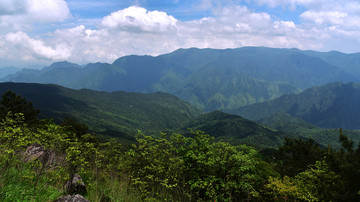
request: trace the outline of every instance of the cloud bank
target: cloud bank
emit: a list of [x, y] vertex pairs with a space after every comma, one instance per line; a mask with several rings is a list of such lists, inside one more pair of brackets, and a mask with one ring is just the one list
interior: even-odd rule
[[[148, 10], [139, 6], [133, 6], [115, 11], [100, 19], [92, 21], [97, 23], [91, 26], [82, 24], [77, 21], [71, 21], [72, 16], [65, 0], [20, 0], [2, 0], [0, 4], [0, 44], [0, 59], [6, 62], [31, 63], [47, 63], [60, 60], [67, 60], [79, 63], [98, 62], [111, 62], [121, 56], [132, 54], [146, 55], [157, 55], [167, 53], [177, 49], [194, 47], [203, 48], [235, 48], [245, 46], [265, 46], [283, 48], [311, 49], [324, 51], [335, 50], [350, 52], [360, 51], [360, 5], [359, 1], [309, 0], [286, 0], [253, 1], [257, 5], [272, 8], [286, 9], [290, 11], [300, 8], [304, 11], [298, 16], [299, 21], [283, 20], [263, 10], [259, 11], [250, 8], [238, 1], [226, 1], [202, 0], [198, 5], [197, 9], [210, 11], [211, 15], [202, 18], [184, 21], [177, 19], [170, 14], [159, 10]], [[38, 24], [61, 23], [67, 23], [66, 27], [43, 33], [30, 34], [32, 28]]]

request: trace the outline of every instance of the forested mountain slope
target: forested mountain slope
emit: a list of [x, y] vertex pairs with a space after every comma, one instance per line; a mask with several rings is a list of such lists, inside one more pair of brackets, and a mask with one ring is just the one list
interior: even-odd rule
[[199, 130], [203, 131], [219, 140], [233, 144], [246, 144], [262, 148], [276, 148], [283, 144], [285, 137], [292, 138], [299, 138], [300, 136], [290, 133], [279, 131], [274, 131], [259, 124], [253, 121], [248, 120], [236, 115], [228, 114], [219, 111], [215, 111], [205, 114], [201, 115], [194, 120], [190, 123], [185, 125], [184, 129]]
[[269, 101], [240, 108], [231, 112], [242, 116], [251, 120], [261, 120], [275, 113], [280, 112], [289, 114], [321, 127], [330, 128], [360, 129], [360, 84], [354, 83], [343, 84], [341, 83], [333, 83], [321, 86], [309, 88], [301, 93], [297, 94], [284, 95], [279, 98]]
[[[307, 122], [298, 117], [293, 116], [291, 115], [278, 112], [258, 121], [260, 123], [272, 130], [279, 131], [292, 134], [297, 136], [306, 138], [310, 138], [314, 140], [318, 143], [325, 147], [330, 146], [337, 149], [341, 149], [341, 142], [339, 142], [339, 128], [330, 129], [322, 128], [313, 124]], [[344, 129], [343, 132], [345, 134], [351, 139], [355, 142], [360, 142], [360, 130], [352, 130]]]
[[34, 84], [20, 83], [0, 83], [0, 94], [5, 93], [8, 89], [32, 102], [35, 108], [40, 110], [40, 118], [50, 118], [56, 121], [62, 121], [65, 116], [71, 117], [88, 125], [92, 131], [105, 134], [121, 135], [123, 133], [133, 135], [137, 133], [137, 129], [146, 132], [157, 132], [165, 130], [172, 130], [180, 127], [184, 124], [193, 119], [202, 113], [202, 111], [172, 95], [164, 93], [154, 93], [148, 94], [123, 92], [119, 91], [111, 93], [83, 89], [81, 90], [74, 90], [55, 85]]

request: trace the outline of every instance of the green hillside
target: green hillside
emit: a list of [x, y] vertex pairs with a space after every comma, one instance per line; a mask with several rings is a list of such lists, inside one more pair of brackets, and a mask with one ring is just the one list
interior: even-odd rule
[[115, 135], [117, 136], [127, 134], [134, 135], [140, 130], [149, 133], [176, 129], [201, 114], [200, 110], [174, 96], [164, 93], [154, 93], [148, 94], [120, 92], [121, 91], [110, 93], [83, 89], [81, 90], [74, 90], [54, 85], [14, 83], [0, 83], [0, 95], [9, 89], [32, 102], [35, 108], [40, 110], [40, 118], [51, 118], [58, 122], [62, 121], [65, 116], [72, 117], [88, 125], [92, 131], [97, 133]]
[[[341, 144], [339, 141], [339, 129], [329, 129], [321, 128], [313, 124], [308, 123], [300, 118], [284, 113], [278, 112], [258, 121], [260, 123], [275, 131], [281, 131], [303, 137], [313, 139], [317, 142], [324, 146], [330, 146], [337, 149], [341, 149]], [[356, 142], [360, 142], [360, 130], [343, 130], [346, 135], [351, 139]]]
[[281, 112], [277, 112], [273, 114], [258, 121], [258, 122], [263, 124], [269, 127], [280, 131], [284, 131], [296, 133], [301, 131], [305, 131], [311, 129], [321, 129], [320, 127], [302, 120], [301, 118], [295, 117], [289, 114], [286, 114]]
[[236, 115], [227, 114], [219, 111], [215, 111], [213, 112], [201, 115], [190, 123], [184, 127], [184, 131], [189, 129], [194, 131], [199, 130], [203, 131], [208, 134], [215, 137], [218, 140], [226, 142], [230, 142], [232, 144], [245, 144], [252, 145], [256, 147], [265, 148], [276, 148], [283, 144], [285, 137], [292, 138], [298, 138], [299, 136], [279, 131], [274, 131], [264, 127], [255, 122], [248, 120]]
[[295, 94], [285, 95], [273, 100], [240, 108], [231, 112], [242, 116], [251, 120], [261, 120], [277, 112], [280, 112], [289, 114], [321, 127], [330, 128], [360, 129], [360, 116], [358, 112], [360, 111], [360, 84], [350, 83], [346, 84], [338, 83], [333, 83], [325, 85], [310, 88], [296, 95]]

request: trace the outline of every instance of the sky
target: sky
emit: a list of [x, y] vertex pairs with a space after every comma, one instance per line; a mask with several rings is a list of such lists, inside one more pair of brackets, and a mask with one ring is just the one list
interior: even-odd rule
[[262, 46], [278, 48], [297, 48], [303, 50], [330, 51], [334, 50], [347, 53], [360, 52], [360, 0], [126, 0], [0, 0], [0, 67], [8, 66], [29, 67], [48, 65], [57, 61], [68, 61], [80, 64], [84, 64], [96, 62], [106, 62], [111, 63], [119, 57], [132, 54], [155, 56], [171, 52], [180, 48], [214, 48], [218, 49], [237, 48], [247, 46]]

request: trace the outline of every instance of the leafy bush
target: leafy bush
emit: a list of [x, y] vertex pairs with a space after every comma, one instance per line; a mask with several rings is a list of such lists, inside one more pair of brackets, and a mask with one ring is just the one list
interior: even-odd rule
[[[234, 147], [227, 143], [219, 142], [213, 142], [214, 138], [199, 131], [195, 131], [190, 138], [178, 134], [174, 134], [168, 137], [164, 134], [159, 138], [155, 139], [149, 136], [141, 135], [137, 138], [138, 145], [133, 145], [133, 148], [127, 153], [129, 162], [128, 166], [132, 184], [140, 189], [143, 198], [171, 197], [169, 199], [176, 197], [183, 200], [233, 200], [242, 198], [259, 196], [259, 190], [255, 190], [255, 177], [257, 161], [255, 157], [256, 153], [254, 149], [243, 146]], [[158, 193], [165, 193], [165, 196], [159, 196]]]

